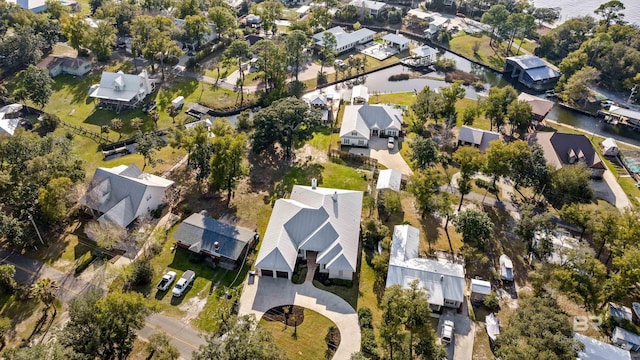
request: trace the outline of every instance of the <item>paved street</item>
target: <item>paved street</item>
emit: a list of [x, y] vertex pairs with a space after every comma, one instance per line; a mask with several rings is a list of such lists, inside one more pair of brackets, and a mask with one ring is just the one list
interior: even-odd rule
[[[351, 354], [360, 350], [361, 334], [356, 312], [348, 303], [338, 296], [316, 288], [308, 281], [301, 285], [293, 284], [289, 279], [276, 279], [256, 276], [245, 283], [240, 302], [239, 315], [254, 314], [258, 321], [265, 312], [274, 307], [293, 304], [316, 311], [333, 321], [341, 332], [341, 342], [333, 358], [335, 360], [346, 360], [350, 358]], [[322, 332], [319, 336], [326, 336]]]
[[[58, 270], [36, 260], [32, 259], [10, 250], [0, 248], [0, 263], [14, 265], [16, 269], [16, 275], [15, 277], [18, 282], [30, 284], [36, 281], [40, 278], [46, 277], [57, 282], [59, 286], [58, 294], [58, 298], [65, 302], [69, 302], [74, 298], [92, 288], [94, 284], [77, 278], [70, 274], [66, 274]], [[204, 339], [198, 331], [190, 326], [176, 319], [160, 314], [153, 314], [147, 318], [146, 326], [138, 334], [145, 339], [158, 329], [164, 330], [169, 336], [172, 344], [177, 347], [183, 359], [191, 359], [193, 351], [197, 349], [200, 345], [205, 343]]]

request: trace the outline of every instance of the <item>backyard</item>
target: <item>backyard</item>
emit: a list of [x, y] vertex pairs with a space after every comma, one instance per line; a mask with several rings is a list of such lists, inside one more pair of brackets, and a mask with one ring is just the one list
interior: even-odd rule
[[[480, 62], [500, 71], [504, 68], [505, 62], [505, 54], [506, 50], [502, 44], [498, 45], [496, 52], [496, 45], [490, 45], [490, 37], [486, 35], [477, 36], [466, 34], [461, 32], [450, 40], [449, 44], [449, 48], [453, 51], [462, 55], [469, 59]], [[517, 44], [514, 42], [512, 49], [513, 52], [517, 51]], [[474, 51], [474, 47], [477, 47], [477, 51]]]

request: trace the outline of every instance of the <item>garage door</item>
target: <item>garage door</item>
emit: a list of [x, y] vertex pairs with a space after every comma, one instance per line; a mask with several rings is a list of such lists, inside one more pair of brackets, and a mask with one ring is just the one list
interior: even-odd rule
[[284, 278], [288, 279], [288, 272], [278, 271], [276, 271], [276, 276], [279, 278]]
[[262, 276], [273, 277], [273, 272], [274, 271], [270, 270], [261, 269], [261, 274]]

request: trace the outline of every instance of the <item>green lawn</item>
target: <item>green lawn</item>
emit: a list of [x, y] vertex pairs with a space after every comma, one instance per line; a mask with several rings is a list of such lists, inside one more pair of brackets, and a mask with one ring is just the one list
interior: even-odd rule
[[[269, 321], [263, 317], [260, 321], [258, 325], [270, 331], [277, 346], [284, 351], [286, 357], [291, 360], [324, 359], [327, 346], [325, 339], [329, 327], [335, 325], [332, 321], [316, 312], [308, 309], [304, 309], [304, 319], [303, 323], [297, 326], [296, 336], [294, 338], [294, 327], [290, 326], [286, 327], [282, 322], [274, 321]], [[344, 338], [350, 334], [340, 334]]]
[[[22, 340], [29, 338], [42, 314], [41, 310], [43, 307], [41, 303], [33, 299], [24, 301], [26, 300], [17, 299], [15, 295], [4, 294], [0, 296], [0, 317], [5, 317], [11, 319], [11, 332], [8, 334], [6, 344], [11, 347], [23, 345]], [[54, 321], [53, 327], [57, 323], [60, 317], [58, 316]], [[36, 339], [43, 335], [35, 335]], [[61, 313], [59, 309], [58, 314]]]
[[400, 93], [380, 94], [371, 96], [369, 102], [371, 104], [376, 104], [380, 103], [385, 104], [393, 104], [404, 105], [408, 106], [412, 105], [415, 100], [416, 96], [413, 92], [402, 92]]
[[[462, 126], [463, 124], [462, 120], [464, 111], [467, 107], [476, 106], [478, 102], [476, 100], [465, 98], [456, 101], [457, 118], [456, 122], [457, 126]], [[471, 126], [477, 128], [485, 130], [489, 130], [491, 127], [490, 120], [486, 118], [483, 113], [479, 118], [476, 118], [474, 122]]]
[[319, 185], [330, 188], [365, 191], [367, 187], [367, 182], [362, 177], [361, 173], [351, 167], [339, 164], [329, 162], [322, 165], [324, 168], [322, 171], [322, 181], [319, 180]]
[[331, 127], [321, 127], [314, 132], [312, 138], [307, 143], [316, 148], [320, 150], [328, 151], [331, 144], [335, 145], [339, 140], [339, 134], [333, 132]]
[[[490, 36], [484, 35], [478, 37], [466, 34], [462, 34], [454, 37], [449, 43], [449, 48], [454, 51], [468, 58], [485, 64], [496, 69], [501, 70], [504, 68], [505, 63], [504, 50], [501, 46], [497, 52], [495, 46], [496, 45], [490, 46]], [[474, 52], [473, 48], [476, 42], [479, 46], [478, 52]], [[517, 50], [517, 47], [513, 49], [513, 51]]]

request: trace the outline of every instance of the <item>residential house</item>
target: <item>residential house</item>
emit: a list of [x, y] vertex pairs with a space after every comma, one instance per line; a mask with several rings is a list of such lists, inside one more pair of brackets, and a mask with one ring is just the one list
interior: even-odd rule
[[[40, 13], [46, 11], [46, 0], [8, 0], [7, 3], [13, 3], [19, 5], [23, 9], [32, 11], [34, 13]], [[76, 1], [70, 0], [59, 0], [60, 3], [68, 7], [73, 11], [76, 11], [80, 9], [79, 5]]]
[[305, 259], [309, 256], [315, 257], [319, 272], [328, 274], [329, 278], [352, 280], [357, 264], [359, 249], [359, 238], [363, 193], [359, 191], [323, 188], [317, 186], [317, 181], [313, 178], [311, 186], [294, 185], [289, 199], [280, 199], [276, 201], [255, 264], [258, 275], [291, 279], [298, 257]]
[[247, 26], [253, 28], [260, 28], [262, 24], [262, 20], [260, 16], [254, 14], [250, 14], [245, 17], [245, 26]]
[[139, 75], [126, 74], [121, 71], [115, 73], [106, 71], [102, 73], [100, 84], [92, 86], [88, 97], [99, 99], [100, 106], [108, 107], [118, 112], [123, 109], [131, 109], [137, 107], [153, 90], [154, 84], [150, 79], [145, 69]]
[[390, 190], [396, 192], [400, 192], [402, 180], [402, 174], [396, 170], [388, 169], [380, 170], [377, 181], [376, 185], [376, 189], [378, 192], [386, 190]]
[[[201, 40], [200, 45], [205, 45], [217, 39], [218, 37], [216, 30], [215, 24], [209, 22], [207, 25], [210, 31], [209, 33], [204, 35]], [[181, 48], [186, 49], [193, 50], [197, 50], [198, 43], [194, 42], [178, 42]], [[185, 19], [174, 19], [174, 24], [179, 28], [184, 28], [185, 23]]]
[[604, 156], [617, 156], [619, 152], [619, 148], [614, 138], [607, 138], [600, 143], [601, 149], [601, 150]]
[[425, 45], [408, 50], [410, 51], [410, 57], [402, 59], [403, 64], [411, 66], [420, 67], [429, 66], [433, 64], [437, 59], [437, 50]]
[[381, 15], [386, 12], [387, 3], [377, 1], [369, 0], [353, 0], [348, 4], [354, 6], [359, 9], [359, 11], [362, 16], [366, 16], [368, 15], [377, 18]]
[[21, 111], [24, 105], [15, 103], [4, 106], [0, 110], [0, 134], [6, 134], [10, 136], [13, 136], [18, 128], [21, 127], [21, 122], [23, 119], [21, 116]]
[[91, 70], [92, 66], [91, 62], [79, 58], [48, 56], [37, 64], [37, 67], [47, 69], [51, 77], [55, 77], [61, 74], [66, 74], [76, 76], [83, 76]]
[[372, 41], [375, 34], [375, 32], [366, 28], [362, 28], [351, 33], [347, 32], [341, 26], [337, 26], [313, 35], [313, 39], [316, 47], [323, 47], [323, 37], [325, 32], [330, 32], [336, 37], [336, 45], [335, 49], [338, 54], [343, 53], [352, 49], [358, 45], [365, 44]]
[[518, 96], [517, 100], [526, 101], [530, 105], [532, 110], [533, 118], [534, 125], [536, 125], [544, 120], [555, 104], [555, 103], [549, 100], [545, 99], [532, 95], [523, 92]]
[[515, 79], [526, 87], [537, 90], [544, 90], [553, 88], [561, 76], [560, 72], [553, 68], [547, 63], [541, 59], [533, 55], [521, 55], [519, 56], [507, 57], [504, 72], [505, 76]]
[[194, 213], [184, 220], [180, 225], [174, 235], [178, 246], [197, 254], [202, 254], [210, 258], [215, 262], [217, 266], [232, 270], [242, 265], [246, 254], [255, 244], [259, 235], [254, 231], [245, 228], [224, 223], [208, 216], [204, 213]]
[[350, 105], [345, 107], [340, 133], [340, 144], [350, 146], [368, 147], [369, 140], [372, 136], [387, 137], [395, 137], [399, 136], [403, 122], [402, 113], [400, 109], [387, 105]]
[[369, 101], [369, 92], [367, 87], [363, 85], [357, 85], [352, 88], [350, 101], [352, 105], [363, 104], [367, 104]]
[[469, 145], [477, 147], [483, 154], [489, 146], [492, 141], [496, 140], [500, 140], [500, 133], [475, 128], [464, 125], [460, 129], [458, 137], [458, 145], [461, 146]]
[[573, 339], [585, 346], [578, 353], [577, 360], [631, 360], [631, 355], [629, 351], [595, 339], [575, 332]]
[[449, 18], [445, 17], [438, 13], [426, 11], [418, 9], [410, 9], [407, 13], [405, 20], [406, 24], [410, 27], [427, 27], [424, 31], [425, 38], [435, 38], [442, 28], [448, 24], [450, 20]]
[[554, 132], [538, 132], [530, 134], [527, 138], [529, 145], [538, 144], [542, 147], [547, 163], [557, 169], [563, 166], [581, 163], [585, 165], [591, 172], [591, 177], [596, 178], [601, 178], [607, 168], [593, 147], [590, 141], [585, 135]]
[[124, 228], [128, 226], [139, 217], [147, 215], [151, 211], [156, 209], [164, 202], [166, 190], [175, 182], [158, 176], [142, 172], [137, 166], [133, 165], [121, 165], [111, 168], [97, 168], [85, 194], [79, 201], [81, 205], [99, 214], [98, 222], [109, 222]]
[[398, 34], [387, 34], [382, 38], [388, 47], [396, 49], [400, 52], [404, 51], [409, 49], [410, 39]]
[[430, 307], [433, 311], [441, 311], [444, 307], [458, 309], [464, 301], [465, 273], [463, 265], [434, 259], [420, 258], [419, 253], [420, 231], [416, 228], [409, 225], [396, 225], [394, 229], [387, 277], [386, 287], [398, 284], [403, 288], [408, 288], [412, 282], [417, 281], [419, 287], [428, 293], [428, 300]]
[[491, 295], [491, 283], [487, 281], [478, 279], [472, 279], [471, 281], [470, 296], [470, 300], [476, 302], [483, 302], [486, 296]]
[[640, 336], [634, 333], [617, 326], [613, 330], [611, 337], [612, 343], [626, 350], [637, 352], [640, 348]]
[[547, 256], [546, 261], [553, 264], [564, 265], [570, 260], [570, 255], [575, 254], [595, 255], [590, 247], [581, 244], [579, 240], [572, 237], [569, 233], [557, 231], [553, 231], [549, 232], [545, 231], [539, 231], [534, 233], [534, 237], [532, 243], [532, 248], [536, 248], [546, 241], [551, 248], [551, 253]]
[[610, 302], [608, 305], [608, 315], [616, 321], [626, 321], [631, 323], [633, 319], [633, 316], [631, 308], [625, 306]]

